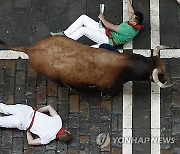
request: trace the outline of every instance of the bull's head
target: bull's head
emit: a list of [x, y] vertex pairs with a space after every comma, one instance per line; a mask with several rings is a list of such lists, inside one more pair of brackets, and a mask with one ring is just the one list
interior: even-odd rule
[[156, 64], [154, 65], [156, 65], [154, 69], [152, 71], [152, 78], [157, 85], [162, 88], [166, 88], [170, 87], [175, 83], [171, 84], [168, 84], [169, 80], [169, 79], [166, 73], [166, 69], [165, 64], [162, 60], [161, 58], [160, 60], [160, 50], [162, 50], [168, 48], [168, 47], [160, 45], [160, 46], [155, 47], [154, 51], [153, 52], [153, 59], [154, 59]]

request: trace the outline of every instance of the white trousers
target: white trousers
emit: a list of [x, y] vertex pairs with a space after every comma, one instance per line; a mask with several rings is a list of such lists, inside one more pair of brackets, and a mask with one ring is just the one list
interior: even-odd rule
[[98, 44], [91, 47], [99, 47], [100, 44], [105, 43], [109, 43], [108, 38], [105, 33], [105, 29], [99, 27], [99, 23], [95, 21], [86, 15], [81, 15], [78, 19], [65, 30], [64, 33], [66, 36], [75, 40], [77, 40], [83, 36], [85, 36], [96, 43]]
[[32, 119], [32, 114], [33, 116], [34, 110], [29, 106], [20, 104], [14, 105], [8, 105], [1, 103], [0, 104], [0, 112], [8, 116], [6, 116], [0, 117], [0, 127], [11, 128], [17, 128], [21, 130], [26, 130], [29, 126]]

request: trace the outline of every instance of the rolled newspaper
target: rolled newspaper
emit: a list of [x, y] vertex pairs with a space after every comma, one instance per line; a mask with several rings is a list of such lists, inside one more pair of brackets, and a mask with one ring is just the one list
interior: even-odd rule
[[[105, 6], [104, 4], [100, 4], [100, 11], [103, 15]], [[103, 21], [99, 20], [99, 27], [102, 27], [102, 22]]]

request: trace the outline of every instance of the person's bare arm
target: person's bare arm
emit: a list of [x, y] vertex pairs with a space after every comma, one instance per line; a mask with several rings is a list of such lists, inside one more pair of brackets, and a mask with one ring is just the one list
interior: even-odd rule
[[114, 31], [118, 32], [118, 25], [115, 25], [109, 22], [105, 19], [103, 14], [101, 12], [98, 17], [107, 28]]
[[40, 112], [49, 112], [51, 116], [53, 116], [58, 115], [54, 108], [50, 105], [49, 105], [42, 107], [37, 110]]
[[134, 10], [132, 6], [132, 0], [127, 0], [128, 6], [128, 15], [130, 19], [131, 17], [134, 13]]
[[41, 145], [41, 139], [39, 138], [34, 139], [32, 136], [31, 132], [28, 130], [27, 131], [27, 140], [29, 145]]

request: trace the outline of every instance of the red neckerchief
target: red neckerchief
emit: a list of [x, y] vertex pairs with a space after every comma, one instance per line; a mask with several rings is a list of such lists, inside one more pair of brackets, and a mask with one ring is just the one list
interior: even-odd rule
[[138, 30], [141, 30], [143, 27], [143, 25], [141, 24], [134, 25], [129, 22], [128, 23], [129, 25]]
[[58, 132], [56, 135], [56, 139], [59, 139], [59, 136], [63, 134], [64, 134], [64, 128], [62, 127]]

